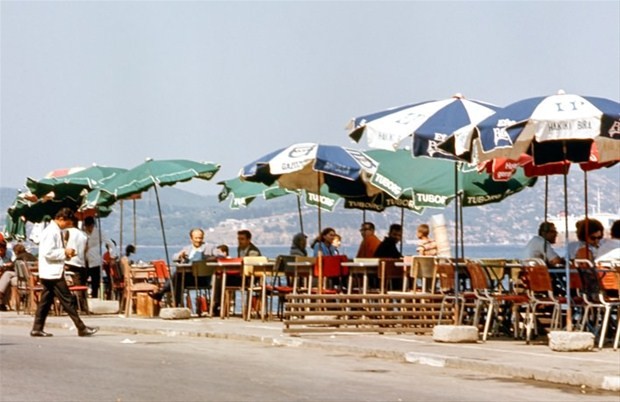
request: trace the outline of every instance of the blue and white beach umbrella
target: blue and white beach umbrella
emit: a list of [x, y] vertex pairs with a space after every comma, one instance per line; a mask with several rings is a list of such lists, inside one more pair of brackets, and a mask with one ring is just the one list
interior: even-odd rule
[[[557, 95], [531, 98], [519, 101], [501, 109], [495, 114], [479, 123], [472, 131], [474, 139], [475, 158], [480, 162], [500, 157], [518, 159], [521, 154], [526, 153], [533, 156], [535, 165], [561, 161], [580, 163], [590, 160], [591, 155], [598, 155], [597, 162], [602, 163], [620, 160], [620, 103], [609, 99], [569, 94], [560, 91]], [[595, 153], [592, 145], [596, 145]]]
[[452, 155], [438, 148], [439, 144], [444, 141], [457, 130], [466, 127], [472, 127], [477, 123], [494, 113], [499, 107], [490, 104], [474, 100], [465, 99], [462, 95], [457, 94], [449, 99], [425, 102], [403, 106], [359, 117], [352, 119], [348, 127], [350, 131], [349, 136], [358, 142], [365, 133], [368, 145], [372, 148], [391, 150], [397, 149], [402, 141], [408, 137], [413, 136], [413, 155], [418, 156], [427, 156], [453, 159]]
[[238, 175], [244, 180], [258, 182], [270, 185], [277, 181], [280, 187], [292, 190], [305, 190], [319, 194], [322, 183], [327, 184], [329, 191], [342, 196], [369, 195], [377, 194], [381, 191], [370, 184], [369, 179], [376, 170], [377, 163], [361, 151], [339, 146], [327, 145], [312, 143], [299, 143], [275, 151], [264, 156], [245, 166]]

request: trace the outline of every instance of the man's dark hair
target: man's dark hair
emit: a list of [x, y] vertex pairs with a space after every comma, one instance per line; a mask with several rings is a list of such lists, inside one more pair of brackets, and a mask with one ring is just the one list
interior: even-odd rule
[[84, 225], [86, 226], [90, 226], [95, 224], [95, 221], [93, 217], [91, 216], [84, 218]]
[[391, 224], [389, 228], [389, 232], [397, 231], [402, 232], [402, 225], [398, 224]]
[[374, 231], [375, 230], [375, 226], [374, 223], [370, 222], [363, 222], [362, 225], [362, 227], [366, 226], [367, 227]]
[[55, 219], [61, 219], [69, 221], [72, 221], [74, 217], [74, 212], [70, 208], [64, 207], [59, 210], [55, 215]]
[[251, 240], [252, 236], [251, 232], [248, 230], [239, 230], [237, 233], [237, 235], [242, 235], [246, 237], [250, 240]]
[[539, 236], [543, 236], [544, 234], [549, 232], [552, 229], [556, 229], [554, 224], [550, 222], [546, 221], [544, 222], [542, 222], [539, 227], [538, 234]]

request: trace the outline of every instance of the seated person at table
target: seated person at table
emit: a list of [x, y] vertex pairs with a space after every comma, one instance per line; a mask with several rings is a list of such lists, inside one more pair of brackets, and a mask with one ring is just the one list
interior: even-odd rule
[[252, 235], [249, 230], [239, 230], [237, 233], [237, 238], [238, 244], [237, 255], [238, 257], [255, 256], [260, 256], [262, 255], [260, 251], [251, 241]]
[[610, 229], [610, 238], [603, 239], [599, 248], [599, 255], [596, 261], [601, 261], [620, 260], [620, 220], [615, 220]]
[[204, 231], [199, 228], [193, 228], [189, 233], [191, 244], [185, 247], [174, 256], [174, 260], [179, 262], [186, 263], [197, 261], [205, 261], [209, 255], [206, 244], [204, 241]]
[[419, 256], [436, 256], [438, 252], [437, 244], [434, 240], [429, 237], [430, 231], [430, 227], [426, 224], [420, 224], [417, 229], [417, 238], [419, 239], [419, 243], [416, 249]]
[[340, 255], [340, 247], [342, 243], [342, 237], [338, 234], [336, 233], [332, 242], [332, 246], [334, 247], [336, 256], [337, 255]]
[[214, 257], [223, 258], [229, 257], [229, 247], [225, 244], [221, 244], [216, 247], [213, 251], [213, 255]]
[[570, 241], [567, 248], [568, 252], [567, 258], [574, 259], [576, 254], [579, 249], [585, 245], [585, 233], [580, 232], [581, 224], [582, 226], [586, 219], [582, 219], [575, 222], [575, 232], [577, 236], [577, 240]]
[[294, 235], [290, 249], [289, 254], [293, 256], [307, 256], [308, 254], [306, 249], [307, 245], [307, 236], [301, 232]]
[[322, 230], [320, 235], [314, 240], [311, 246], [313, 253], [314, 257], [318, 256], [320, 251], [322, 256], [328, 256], [337, 255], [337, 251], [333, 245], [333, 241], [336, 235], [335, 229], [328, 227]]
[[555, 225], [550, 222], [544, 222], [539, 225], [538, 235], [534, 236], [526, 245], [524, 254], [524, 258], [537, 258], [542, 260], [549, 266], [563, 265], [565, 262], [564, 258], [561, 258], [553, 248], [551, 244], [555, 244], [557, 237], [557, 231]]
[[402, 258], [402, 255], [399, 250], [397, 246], [402, 239], [402, 227], [399, 223], [390, 225], [388, 236], [386, 236], [379, 246], [375, 252], [374, 257], [379, 258]]
[[[190, 263], [198, 261], [206, 261], [210, 256], [207, 251], [207, 247], [204, 241], [204, 231], [198, 227], [190, 230], [189, 235], [191, 244], [183, 248], [181, 251], [174, 255], [174, 260], [183, 263]], [[171, 290], [171, 286], [170, 279], [168, 279], [159, 291], [148, 293], [152, 298], [158, 301], [161, 301], [164, 295]], [[176, 299], [180, 301], [180, 289], [175, 289]], [[176, 273], [176, 269], [171, 269], [170, 277], [174, 278]]]
[[375, 227], [374, 223], [370, 222], [363, 222], [360, 229], [360, 233], [362, 237], [362, 240], [356, 255], [357, 258], [373, 258], [376, 250], [381, 242], [381, 240], [376, 236], [375, 231]]
[[579, 239], [583, 239], [583, 244], [576, 252], [574, 258], [583, 259], [587, 259], [593, 262], [599, 255], [599, 243], [603, 237], [604, 228], [600, 221], [593, 219], [586, 219], [580, 227], [577, 234]]

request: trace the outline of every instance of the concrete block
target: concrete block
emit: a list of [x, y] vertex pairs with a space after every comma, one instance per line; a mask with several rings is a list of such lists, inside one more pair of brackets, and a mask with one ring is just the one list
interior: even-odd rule
[[442, 325], [438, 325], [433, 328], [433, 339], [435, 342], [456, 343], [474, 343], [478, 341], [479, 333], [478, 329], [474, 326]]
[[113, 300], [104, 300], [89, 298], [87, 300], [89, 312], [91, 314], [117, 314], [119, 311], [119, 301]]
[[189, 308], [161, 308], [159, 315], [160, 318], [170, 320], [185, 319], [189, 319], [191, 316], [191, 312]]
[[579, 332], [557, 331], [551, 331], [548, 335], [550, 349], [554, 351], [566, 352], [577, 351], [591, 351], [594, 346], [594, 335], [589, 332]]

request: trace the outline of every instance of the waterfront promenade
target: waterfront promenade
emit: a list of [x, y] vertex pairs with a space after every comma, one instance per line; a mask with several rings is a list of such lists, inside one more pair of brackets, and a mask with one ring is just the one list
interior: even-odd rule
[[[193, 318], [185, 320], [165, 320], [157, 318], [127, 318], [117, 315], [92, 315], [83, 317], [88, 325], [99, 326], [102, 334], [107, 332], [127, 334], [127, 339], [136, 334], [161, 334], [172, 337], [202, 337], [207, 343], [209, 338], [241, 340], [282, 347], [301, 348], [312, 348], [370, 356], [424, 365], [463, 369], [491, 375], [502, 375], [518, 379], [533, 380], [550, 383], [570, 385], [590, 389], [620, 392], [620, 352], [607, 347], [600, 351], [563, 353], [551, 351], [545, 342], [545, 337], [540, 337], [531, 345], [526, 345], [524, 341], [505, 338], [492, 338], [485, 343], [467, 344], [446, 344], [433, 342], [432, 337], [407, 334], [354, 334], [337, 332], [297, 336], [283, 334], [283, 324], [278, 321], [246, 321], [236, 318], [227, 319]], [[0, 326], [22, 326], [27, 337], [34, 318], [28, 315], [19, 315], [14, 312], [1, 312], [0, 317]], [[57, 335], [76, 333], [67, 316], [50, 316], [45, 329]], [[97, 334], [91, 341], [96, 342]]]

